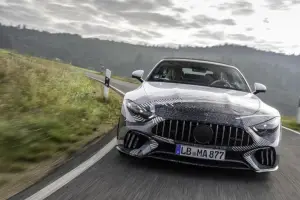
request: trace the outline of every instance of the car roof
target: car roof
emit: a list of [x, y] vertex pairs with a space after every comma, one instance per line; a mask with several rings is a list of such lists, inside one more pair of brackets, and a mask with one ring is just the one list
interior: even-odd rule
[[192, 58], [188, 58], [172, 57], [167, 57], [165, 58], [164, 58], [160, 61], [182, 61], [193, 62], [202, 63], [211, 64], [218, 65], [226, 67], [228, 67], [237, 69], [237, 67], [227, 64], [219, 62], [208, 60], [200, 59]]

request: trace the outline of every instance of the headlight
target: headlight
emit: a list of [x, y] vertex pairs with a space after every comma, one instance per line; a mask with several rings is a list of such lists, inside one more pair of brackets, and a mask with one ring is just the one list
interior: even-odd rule
[[266, 136], [275, 132], [278, 128], [280, 124], [280, 117], [276, 117], [272, 119], [259, 124], [255, 125], [251, 127], [258, 135], [262, 136]]
[[130, 100], [126, 100], [126, 106], [133, 116], [137, 121], [145, 121], [153, 118], [154, 116], [154, 108], [149, 106], [142, 106]]

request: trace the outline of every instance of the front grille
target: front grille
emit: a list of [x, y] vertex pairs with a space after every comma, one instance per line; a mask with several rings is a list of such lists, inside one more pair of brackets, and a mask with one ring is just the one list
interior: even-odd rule
[[276, 159], [276, 154], [274, 149], [272, 148], [264, 148], [266, 149], [261, 149], [256, 151], [254, 155], [255, 157], [255, 158], [259, 164], [271, 167], [275, 165]]
[[205, 145], [224, 146], [230, 147], [237, 146], [248, 146], [253, 144], [253, 140], [250, 135], [241, 128], [224, 125], [204, 123], [198, 122], [178, 120], [165, 120], [156, 125], [152, 129], [152, 133], [165, 138], [172, 139], [175, 141], [188, 143], [199, 144], [193, 137], [193, 132], [194, 128], [200, 124], [208, 125], [212, 128], [213, 132], [213, 139]]
[[136, 133], [132, 131], [129, 131], [126, 135], [124, 139], [124, 147], [130, 149], [136, 149], [141, 147], [147, 140], [147, 138], [146, 137]]

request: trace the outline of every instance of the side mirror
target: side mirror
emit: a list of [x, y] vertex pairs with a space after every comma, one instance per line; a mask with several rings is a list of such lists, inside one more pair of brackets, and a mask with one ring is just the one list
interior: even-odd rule
[[255, 92], [254, 90], [253, 94], [264, 93], [265, 93], [267, 89], [266, 86], [260, 83], [255, 83], [254, 86]]
[[143, 79], [142, 79], [144, 72], [144, 70], [135, 70], [137, 71], [133, 71], [132, 76], [132, 78], [136, 78], [137, 79], [141, 82], [143, 82]]

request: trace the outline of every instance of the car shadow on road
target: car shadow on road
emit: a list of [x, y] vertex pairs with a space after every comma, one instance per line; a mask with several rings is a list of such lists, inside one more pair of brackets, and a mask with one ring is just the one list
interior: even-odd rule
[[142, 159], [127, 157], [128, 156], [121, 158], [124, 159], [122, 162], [126, 162], [128, 165], [132, 165], [136, 168], [141, 168], [150, 172], [152, 171], [156, 173], [169, 174], [169, 175], [183, 177], [181, 176], [197, 178], [204, 180], [211, 180], [212, 178], [217, 181], [232, 181], [236, 182], [240, 181], [244, 183], [249, 182], [256, 183], [254, 182], [268, 181], [270, 178], [270, 173], [256, 173], [252, 171], [248, 170], [227, 169], [208, 167], [197, 166], [178, 163], [160, 160], [149, 158]]

